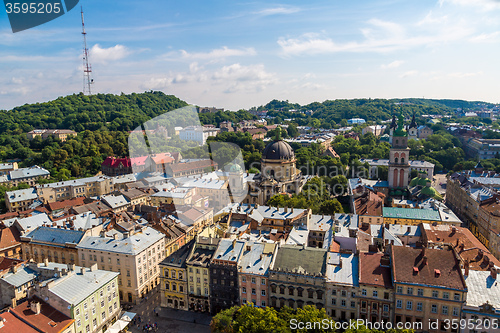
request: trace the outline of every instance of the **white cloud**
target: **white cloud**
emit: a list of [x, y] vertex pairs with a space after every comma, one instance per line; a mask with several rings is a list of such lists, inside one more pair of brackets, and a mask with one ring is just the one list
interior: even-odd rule
[[439, 5], [442, 6], [447, 3], [449, 3], [455, 5], [473, 7], [481, 11], [490, 11], [500, 9], [500, 1], [496, 0], [439, 0]]
[[276, 7], [272, 8], [268, 8], [257, 12], [255, 13], [261, 15], [265, 16], [281, 14], [290, 14], [295, 13], [300, 11], [300, 8], [294, 7]]
[[383, 69], [391, 69], [396, 68], [403, 64], [405, 62], [401, 60], [396, 60], [388, 64], [382, 64], [381, 67]]
[[91, 63], [100, 63], [105, 64], [111, 61], [114, 61], [122, 59], [129, 55], [131, 53], [128, 48], [122, 45], [118, 44], [112, 47], [106, 48], [102, 48], [99, 44], [95, 44], [90, 50], [90, 55], [89, 55]]
[[454, 78], [464, 78], [476, 76], [481, 75], [484, 73], [481, 71], [477, 72], [469, 72], [465, 73], [463, 72], [459, 72], [449, 73], [448, 76]]
[[411, 71], [404, 72], [400, 77], [400, 78], [404, 78], [417, 75], [418, 73], [418, 71], [414, 70], [409, 70]]
[[493, 43], [498, 41], [498, 38], [496, 38], [500, 35], [500, 31], [495, 31], [497, 32], [487, 33], [483, 33], [476, 36], [471, 37], [469, 40], [470, 42], [479, 43]]
[[181, 57], [187, 59], [213, 60], [222, 60], [228, 57], [241, 56], [253, 56], [257, 54], [254, 48], [235, 49], [231, 49], [225, 46], [219, 49], [215, 49], [209, 52], [198, 52], [190, 53], [184, 50], [181, 50]]
[[397, 23], [379, 20], [380, 19], [372, 19], [367, 21], [368, 27], [362, 28], [361, 33], [364, 38], [360, 40], [354, 40], [343, 42], [337, 42], [327, 36], [314, 33], [306, 33], [296, 38], [280, 38], [277, 42], [281, 48], [284, 56], [307, 54], [323, 54], [343, 52], [372, 52], [385, 53], [399, 50], [425, 46], [430, 46], [462, 40], [471, 36], [474, 31], [471, 27], [467, 25], [461, 20], [438, 24], [438, 20], [428, 19], [409, 26], [413, 29], [410, 30]]

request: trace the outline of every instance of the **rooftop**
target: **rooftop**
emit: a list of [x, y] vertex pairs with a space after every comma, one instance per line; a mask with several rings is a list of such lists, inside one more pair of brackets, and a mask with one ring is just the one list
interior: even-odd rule
[[39, 227], [22, 237], [31, 238], [31, 241], [35, 243], [39, 242], [42, 243], [48, 243], [57, 244], [63, 246], [67, 243], [78, 244], [83, 237], [86, 232], [83, 231], [64, 229], [45, 227]]
[[497, 313], [500, 312], [500, 281], [493, 279], [489, 271], [474, 271], [470, 270], [468, 276], [465, 276], [465, 280], [468, 288], [466, 306], [478, 307], [488, 303], [496, 309]]
[[422, 220], [433, 221], [441, 221], [441, 218], [439, 212], [435, 210], [423, 209], [402, 208], [396, 207], [383, 207], [383, 218], [408, 219]]
[[378, 286], [386, 288], [392, 288], [392, 282], [390, 262], [390, 258], [385, 259], [383, 253], [359, 253], [359, 283], [364, 284]]
[[419, 285], [435, 286], [459, 290], [467, 289], [460, 270], [459, 265], [451, 249], [425, 249], [425, 254], [421, 249], [399, 246], [391, 246], [391, 267], [393, 274], [393, 283], [407, 283]]
[[327, 264], [327, 269], [326, 273], [328, 282], [333, 282], [339, 284], [353, 286], [359, 286], [359, 272], [358, 257], [353, 254], [339, 253], [328, 253]]
[[29, 200], [34, 200], [38, 198], [38, 196], [37, 192], [35, 188], [31, 188], [27, 189], [24, 189], [6, 192], [6, 195], [10, 203], [19, 202]]
[[283, 245], [278, 250], [274, 264], [272, 268], [274, 270], [286, 270], [302, 274], [318, 274], [323, 275], [326, 271], [326, 258], [328, 253], [325, 249], [311, 248], [305, 248], [292, 245]]
[[[32, 326], [43, 332], [50, 333], [55, 333], [62, 332], [71, 325], [72, 325], [75, 320], [65, 315], [40, 299], [35, 297], [30, 301], [21, 302], [16, 308], [10, 310], [12, 313], [25, 322], [29, 323]], [[36, 314], [30, 309], [29, 302], [38, 302], [41, 306], [41, 310], [39, 314]], [[26, 332], [23, 329], [22, 332]]]

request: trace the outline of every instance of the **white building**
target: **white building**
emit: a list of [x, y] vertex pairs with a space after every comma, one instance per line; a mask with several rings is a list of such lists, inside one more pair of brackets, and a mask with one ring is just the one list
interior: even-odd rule
[[179, 136], [181, 140], [190, 141], [197, 141], [201, 146], [205, 144], [208, 137], [212, 136], [216, 136], [221, 129], [215, 128], [196, 126], [189, 126], [179, 131]]

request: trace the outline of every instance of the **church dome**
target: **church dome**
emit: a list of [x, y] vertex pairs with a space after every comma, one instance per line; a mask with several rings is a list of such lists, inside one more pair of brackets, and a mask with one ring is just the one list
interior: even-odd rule
[[289, 144], [282, 140], [275, 140], [267, 145], [264, 150], [262, 154], [262, 158], [268, 160], [280, 160], [284, 159], [286, 160], [290, 160], [294, 158], [294, 152]]

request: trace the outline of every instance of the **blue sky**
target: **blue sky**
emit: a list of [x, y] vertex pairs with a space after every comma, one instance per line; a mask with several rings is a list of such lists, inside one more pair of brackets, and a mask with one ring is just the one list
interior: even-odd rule
[[[269, 2], [211, 1], [108, 1], [80, 0], [84, 7], [87, 34], [94, 80], [93, 91], [102, 93], [141, 92], [152, 89], [175, 95], [191, 104], [221, 107], [232, 110], [265, 104], [273, 98], [302, 104], [340, 98], [392, 98], [405, 97], [450, 98], [499, 102], [500, 48], [500, 0], [452, 0], [308, 1]], [[36, 28], [12, 34], [5, 11], [0, 12], [0, 109], [8, 109], [21, 104], [50, 100], [82, 90], [82, 39], [79, 7], [63, 16]]]

